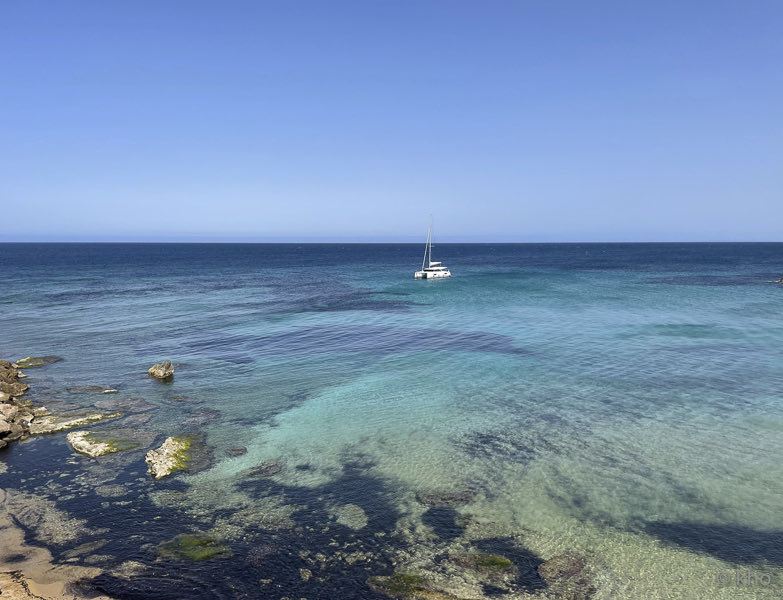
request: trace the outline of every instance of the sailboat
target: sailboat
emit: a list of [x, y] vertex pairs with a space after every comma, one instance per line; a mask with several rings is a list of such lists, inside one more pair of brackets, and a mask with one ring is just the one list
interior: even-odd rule
[[421, 270], [415, 272], [413, 276], [417, 279], [436, 278], [441, 278], [452, 277], [448, 268], [442, 265], [441, 261], [432, 261], [431, 255], [432, 251], [432, 216], [430, 222]]

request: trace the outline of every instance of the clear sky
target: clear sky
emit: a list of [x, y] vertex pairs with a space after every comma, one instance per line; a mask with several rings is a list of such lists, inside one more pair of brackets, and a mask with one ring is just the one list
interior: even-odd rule
[[423, 241], [431, 212], [439, 241], [564, 241], [783, 240], [783, 3], [779, 0], [573, 0], [490, 0], [68, 1], [2, 0], [0, 14], [0, 240]]

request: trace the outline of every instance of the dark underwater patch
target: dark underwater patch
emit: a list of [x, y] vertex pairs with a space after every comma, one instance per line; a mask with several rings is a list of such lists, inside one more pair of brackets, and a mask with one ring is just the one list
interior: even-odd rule
[[643, 524], [644, 531], [666, 543], [687, 548], [694, 551], [711, 555], [725, 561], [737, 564], [749, 564], [768, 563], [783, 567], [783, 530], [759, 530], [739, 525], [723, 525], [692, 522], [677, 522], [671, 523], [656, 521]]
[[547, 587], [546, 582], [539, 576], [538, 567], [544, 562], [542, 558], [530, 550], [518, 544], [516, 540], [509, 538], [491, 538], [474, 542], [476, 547], [486, 554], [503, 556], [511, 560], [519, 571], [515, 584], [527, 592], [533, 592]]
[[367, 352], [376, 356], [401, 352], [432, 351], [463, 351], [526, 355], [531, 352], [516, 347], [511, 336], [482, 332], [465, 332], [450, 330], [368, 326], [329, 326], [325, 325], [298, 329], [288, 332], [262, 336], [234, 335], [214, 338], [187, 345], [188, 352], [204, 356], [222, 357], [226, 354], [236, 359], [250, 356], [348, 353]]
[[646, 279], [637, 283], [644, 284], [658, 284], [684, 286], [705, 286], [709, 287], [732, 286], [744, 286], [767, 285], [768, 281], [764, 278], [732, 275], [679, 275], [677, 276], [659, 277]]
[[510, 336], [481, 332], [465, 332], [431, 329], [410, 329], [390, 327], [355, 326], [342, 327], [318, 326], [270, 336], [260, 337], [249, 344], [260, 354], [300, 354], [354, 352], [371, 352], [377, 354], [400, 352], [429, 351], [468, 351], [491, 352], [511, 354], [527, 354], [527, 352], [514, 346]]
[[444, 540], [451, 540], [459, 537], [462, 533], [462, 528], [458, 526], [456, 521], [459, 514], [454, 508], [445, 506], [437, 507], [434, 506], [428, 509], [422, 517], [423, 524], [430, 526], [436, 535]]

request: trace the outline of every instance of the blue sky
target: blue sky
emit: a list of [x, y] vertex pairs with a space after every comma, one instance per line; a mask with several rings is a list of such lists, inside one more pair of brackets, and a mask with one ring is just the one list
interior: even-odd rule
[[423, 241], [430, 212], [440, 241], [574, 241], [783, 240], [783, 1], [589, 1], [332, 0], [228, 1], [65, 1], [5, 0], [0, 7], [0, 240], [259, 240]]

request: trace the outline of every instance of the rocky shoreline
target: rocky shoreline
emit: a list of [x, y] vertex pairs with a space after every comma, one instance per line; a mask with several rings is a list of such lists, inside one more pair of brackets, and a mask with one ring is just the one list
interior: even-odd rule
[[[149, 445], [154, 439], [134, 429], [120, 429], [96, 432], [87, 430], [69, 431], [105, 421], [124, 417], [123, 412], [100, 412], [93, 410], [67, 410], [56, 414], [44, 406], [36, 406], [25, 396], [31, 387], [23, 381], [27, 376], [23, 370], [40, 367], [60, 361], [56, 356], [26, 357], [14, 362], [0, 359], [0, 453], [7, 451], [9, 445], [35, 436], [53, 434], [70, 431], [66, 436], [68, 443], [76, 453], [95, 458], [107, 454]], [[55, 565], [48, 550], [28, 545], [22, 528], [16, 524], [14, 504], [8, 500], [8, 493], [0, 487], [0, 596], [5, 600], [76, 600], [80, 597], [73, 588], [81, 581], [100, 575], [101, 569], [72, 565]], [[190, 439], [168, 438], [160, 449], [148, 451], [149, 476], [157, 479], [188, 467]], [[172, 380], [174, 368], [168, 360], [148, 370], [151, 376], [164, 381]], [[98, 386], [80, 386], [67, 389], [71, 393], [113, 394], [118, 390]], [[95, 405], [113, 408], [118, 402], [99, 401]], [[112, 600], [107, 596], [93, 594], [90, 600]], [[5, 470], [0, 461], [0, 474]]]

